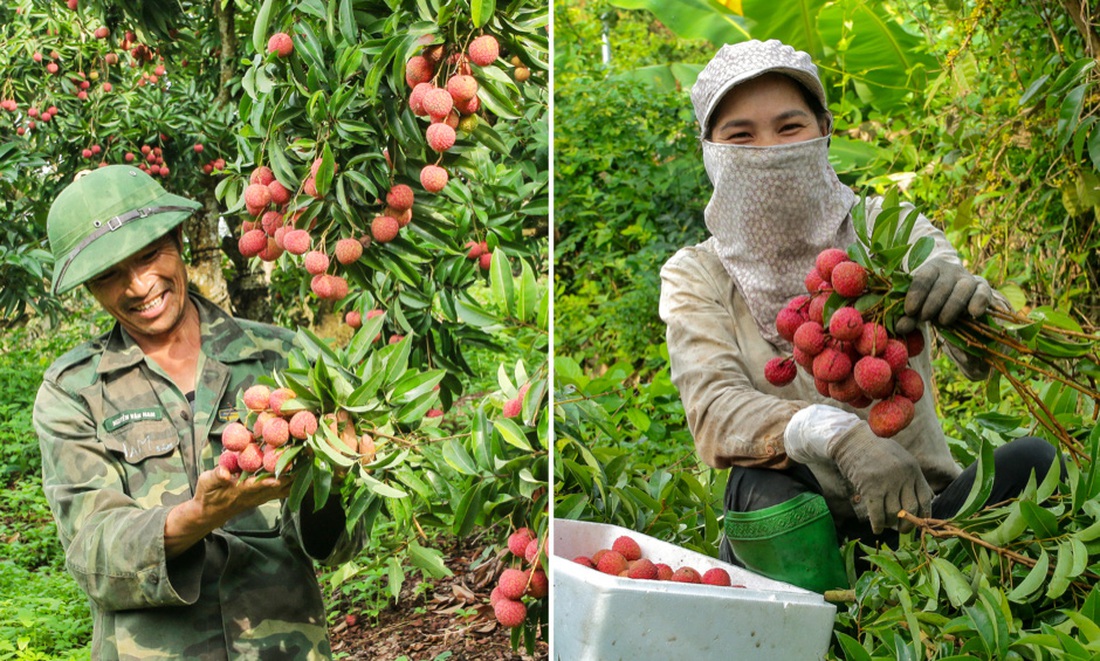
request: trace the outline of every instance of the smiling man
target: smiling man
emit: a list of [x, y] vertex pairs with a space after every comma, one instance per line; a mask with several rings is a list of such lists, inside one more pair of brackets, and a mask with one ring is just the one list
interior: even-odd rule
[[338, 494], [317, 511], [309, 501], [296, 513], [283, 504], [292, 478], [266, 476], [241, 479], [217, 465], [223, 428], [236, 417], [236, 394], [283, 363], [294, 336], [289, 330], [233, 318], [188, 289], [181, 225], [201, 204], [168, 193], [146, 173], [130, 166], [109, 166], [84, 174], [62, 191], [50, 209], [46, 226], [55, 260], [54, 292], [61, 295], [83, 284], [117, 323], [107, 334], [85, 343], [58, 359], [46, 373], [35, 404], [34, 421], [43, 457], [44, 486], [66, 553], [67, 568], [90, 599], [94, 620], [92, 659], [322, 659], [330, 656], [325, 613], [312, 561], [332, 564], [347, 560], [362, 546], [361, 530], [349, 534]]

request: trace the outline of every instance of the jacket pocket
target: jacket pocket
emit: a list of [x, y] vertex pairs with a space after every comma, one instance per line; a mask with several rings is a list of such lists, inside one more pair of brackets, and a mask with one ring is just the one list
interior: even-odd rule
[[100, 441], [113, 457], [117, 458], [127, 494], [145, 508], [174, 505], [191, 498], [191, 488], [179, 449], [179, 434], [169, 420], [148, 420], [127, 425], [112, 432], [104, 430], [100, 432]]

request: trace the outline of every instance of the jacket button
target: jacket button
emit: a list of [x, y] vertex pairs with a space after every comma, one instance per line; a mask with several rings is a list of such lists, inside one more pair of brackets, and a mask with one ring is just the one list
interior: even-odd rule
[[182, 410], [184, 411], [181, 411], [180, 416], [184, 421], [190, 421], [191, 417], [191, 413], [186, 410]]

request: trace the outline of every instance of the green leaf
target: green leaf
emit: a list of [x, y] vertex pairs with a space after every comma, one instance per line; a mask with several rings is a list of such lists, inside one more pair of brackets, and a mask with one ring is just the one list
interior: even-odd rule
[[949, 601], [953, 607], [960, 608], [971, 600], [973, 596], [973, 591], [969, 582], [959, 569], [953, 564], [944, 558], [935, 556], [931, 561], [933, 567], [939, 576]]
[[501, 419], [493, 421], [493, 425], [507, 443], [521, 450], [533, 453], [533, 449], [528, 442], [524, 433], [516, 423], [509, 419]]
[[516, 316], [520, 322], [531, 322], [537, 313], [537, 308], [540, 298], [534, 271], [526, 260], [521, 260], [522, 270], [516, 303]]
[[401, 562], [397, 556], [391, 556], [387, 562], [387, 575], [389, 591], [395, 602], [399, 599], [402, 587], [405, 577]]
[[1061, 596], [1070, 585], [1070, 572], [1074, 564], [1073, 551], [1069, 541], [1062, 541], [1058, 545], [1056, 560], [1054, 572], [1047, 586], [1046, 598], [1054, 600]]
[[983, 436], [981, 447], [978, 454], [977, 469], [975, 479], [967, 498], [963, 505], [953, 518], [957, 520], [965, 519], [983, 507], [992, 491], [994, 480], [994, 470], [993, 447]]
[[471, 488], [466, 490], [454, 511], [454, 521], [452, 528], [454, 534], [461, 538], [467, 537], [476, 525], [484, 500], [484, 495], [480, 485], [475, 485]]
[[909, 253], [907, 263], [907, 268], [910, 273], [921, 265], [931, 253], [935, 245], [934, 240], [930, 237], [925, 236], [918, 239]]
[[1060, 535], [1060, 531], [1057, 519], [1055, 515], [1049, 511], [1030, 501], [1021, 501], [1021, 512], [1030, 527], [1037, 537], [1041, 539], [1054, 539]]
[[[612, 0], [611, 5], [626, 9], [641, 9], [650, 11], [669, 29], [682, 38], [691, 39], [705, 39], [715, 44], [732, 43], [749, 39], [750, 35], [746, 28], [744, 18], [733, 14], [729, 9], [711, 0], [682, 0], [672, 3], [661, 0]], [[773, 3], [772, 10], [776, 12], [777, 8]]]
[[275, 4], [275, 0], [265, 0], [257, 13], [253, 29], [252, 40], [255, 52], [261, 55], [265, 53], [268, 39], [267, 35], [273, 9]]
[[418, 568], [428, 576], [435, 579], [451, 576], [452, 574], [451, 570], [444, 565], [442, 552], [435, 549], [423, 547], [414, 541], [410, 541], [408, 549], [409, 555], [412, 565]]
[[510, 317], [515, 309], [514, 286], [510, 263], [506, 254], [503, 249], [498, 248], [493, 252], [490, 270], [490, 284], [494, 301], [505, 309]]
[[339, 17], [339, 25], [341, 34], [349, 44], [355, 44], [357, 40], [357, 30], [351, 0], [340, 0]]
[[468, 475], [478, 475], [480, 472], [472, 457], [467, 451], [464, 445], [458, 439], [452, 439], [443, 444], [442, 451], [443, 460], [454, 469], [460, 473]]
[[835, 635], [844, 653], [844, 657], [845, 661], [872, 661], [871, 655], [861, 646], [859, 642], [850, 636], [840, 631], [834, 631]]
[[489, 20], [495, 10], [495, 0], [471, 0], [471, 19], [475, 27], [480, 28], [484, 26]]

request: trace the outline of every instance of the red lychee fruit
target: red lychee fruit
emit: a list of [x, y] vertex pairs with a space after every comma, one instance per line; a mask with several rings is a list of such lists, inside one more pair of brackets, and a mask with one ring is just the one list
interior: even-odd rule
[[466, 102], [477, 95], [478, 89], [478, 83], [474, 77], [467, 75], [455, 75], [448, 80], [446, 88], [452, 98], [454, 105]]
[[277, 181], [273, 181], [267, 184], [272, 203], [280, 206], [288, 203], [291, 198], [290, 192], [284, 185]]
[[270, 393], [268, 407], [275, 415], [280, 416], [284, 415], [282, 408], [286, 401], [296, 398], [298, 396], [292, 389], [279, 387]]
[[522, 400], [518, 398], [514, 398], [506, 401], [503, 406], [502, 415], [506, 418], [514, 418], [519, 416], [522, 411]]
[[224, 429], [222, 433], [222, 446], [227, 450], [239, 452], [245, 448], [249, 443], [253, 442], [253, 435], [241, 422], [230, 422]]
[[514, 70], [513, 74], [514, 78], [517, 82], [524, 82], [529, 79], [531, 74], [530, 69], [524, 66], [517, 66]]
[[479, 66], [488, 66], [495, 62], [499, 56], [499, 45], [497, 39], [490, 35], [482, 35], [471, 41], [468, 50], [469, 60]]
[[764, 371], [765, 379], [771, 384], [779, 387], [784, 386], [793, 381], [796, 376], [797, 368], [792, 358], [777, 357], [772, 358], [765, 364]]
[[865, 356], [881, 356], [885, 351], [889, 339], [886, 328], [882, 325], [878, 323], [869, 322], [864, 324], [860, 336], [855, 342], [855, 348], [858, 353]]
[[193, 151], [196, 153], [201, 153], [204, 149], [204, 145], [201, 143], [195, 143], [193, 146]]
[[540, 599], [546, 597], [549, 592], [549, 584], [547, 575], [543, 570], [539, 569], [532, 572], [529, 581], [526, 595], [536, 599]]
[[812, 374], [814, 356], [809, 354], [797, 347], [794, 347], [793, 352], [793, 358], [796, 364], [800, 366], [808, 372]]
[[242, 397], [245, 405], [251, 411], [259, 412], [268, 409], [270, 399], [271, 391], [267, 386], [260, 384], [256, 384], [245, 390]]
[[492, 252], [483, 252], [478, 261], [480, 270], [487, 271], [491, 268], [492, 260]]
[[398, 221], [392, 217], [380, 215], [375, 217], [371, 225], [371, 234], [374, 241], [381, 243], [387, 243], [394, 240], [398, 235], [400, 228]]
[[286, 232], [283, 238], [283, 245], [286, 250], [292, 254], [299, 255], [303, 255], [310, 251], [311, 243], [311, 238], [308, 232], [302, 229], [295, 229]]
[[399, 211], [391, 207], [387, 206], [384, 210], [382, 214], [395, 218], [401, 227], [408, 225], [412, 218], [412, 209], [406, 209], [403, 211]]
[[271, 262], [279, 258], [284, 252], [282, 248], [278, 246], [278, 244], [274, 238], [269, 237], [265, 247], [259, 254], [260, 259], [264, 261]]
[[895, 435], [907, 426], [911, 421], [915, 410], [912, 402], [903, 396], [895, 395], [875, 403], [870, 409], [867, 421], [872, 431], [879, 437], [889, 438]]
[[442, 167], [430, 164], [423, 167], [420, 174], [421, 184], [425, 190], [434, 193], [441, 192], [448, 182], [449, 176], [448, 172]]
[[864, 267], [854, 261], [843, 261], [834, 266], [831, 276], [831, 284], [837, 293], [848, 298], [855, 298], [861, 296], [866, 290], [868, 279], [868, 273]]
[[94, 31], [94, 37], [97, 39], [106, 39], [109, 35], [109, 29], [105, 26], [101, 26]]
[[263, 464], [263, 468], [267, 473], [275, 474], [279, 461], [286, 448], [265, 445], [262, 452]]
[[796, 331], [807, 319], [798, 310], [787, 307], [781, 310], [777, 315], [776, 322], [776, 330], [782, 338], [788, 341], [792, 341]]
[[677, 569], [672, 575], [670, 580], [674, 582], [691, 583], [701, 583], [701, 575], [693, 568], [685, 566]]
[[346, 312], [344, 319], [346, 324], [348, 324], [351, 328], [356, 329], [360, 328], [362, 325], [362, 320], [361, 313], [354, 310]]
[[642, 552], [639, 545], [633, 538], [624, 535], [615, 539], [612, 545], [612, 550], [619, 552], [627, 561], [637, 560], [641, 558]]
[[531, 540], [525, 550], [524, 559], [530, 564], [538, 566], [539, 562], [540, 544], [537, 538]]
[[409, 59], [406, 64], [405, 78], [407, 83], [410, 88], [414, 88], [417, 84], [429, 82], [434, 75], [434, 67], [431, 61], [420, 54]]
[[655, 564], [649, 560], [642, 558], [630, 564], [628, 571], [628, 577], [633, 579], [650, 580], [657, 580], [658, 576], [658, 570]]
[[664, 563], [655, 563], [658, 573], [657, 580], [666, 581], [670, 581], [674, 572], [670, 566]]
[[904, 340], [907, 347], [908, 356], [913, 357], [922, 353], [925, 346], [925, 340], [922, 332], [918, 329], [911, 332], [905, 336]]
[[284, 227], [283, 214], [276, 211], [264, 211], [264, 215], [260, 217], [260, 228], [269, 236], [274, 236], [277, 229]]
[[409, 96], [409, 108], [416, 116], [427, 116], [428, 112], [424, 109], [423, 104], [424, 95], [435, 87], [430, 82], [423, 82], [415, 85], [412, 90]]
[[826, 343], [826, 338], [824, 330], [820, 323], [812, 321], [807, 321], [798, 328], [794, 335], [794, 346], [800, 349], [810, 356], [815, 356], [819, 354], [824, 350]]
[[604, 573], [617, 576], [623, 571], [628, 570], [628, 564], [626, 559], [619, 552], [612, 550], [607, 550], [601, 555], [597, 561], [597, 569]]
[[711, 585], [722, 586], [730, 586], [732, 582], [729, 574], [725, 569], [716, 567], [708, 570], [702, 576], [702, 583]]
[[236, 474], [240, 472], [239, 460], [238, 459], [239, 455], [238, 452], [226, 449], [219, 456], [218, 463], [232, 474]]
[[828, 396], [840, 402], [849, 403], [863, 396], [864, 395], [862, 391], [851, 374], [840, 382], [827, 382]]
[[919, 402], [924, 393], [924, 383], [922, 378], [916, 370], [909, 368], [905, 368], [897, 376], [896, 380], [898, 393], [914, 403]]
[[479, 258], [483, 252], [480, 242], [470, 240], [466, 242], [463, 247], [468, 249], [466, 259], [475, 260]]
[[342, 264], [347, 265], [355, 262], [362, 256], [363, 250], [363, 246], [357, 239], [351, 238], [345, 238], [337, 241], [334, 251], [336, 259]]
[[266, 166], [259, 166], [254, 169], [250, 175], [249, 183], [267, 186], [274, 182], [275, 178], [272, 170]]
[[809, 320], [822, 324], [824, 323], [823, 316], [824, 308], [828, 298], [828, 295], [818, 295], [813, 297], [807, 308], [807, 316]]
[[444, 123], [434, 123], [428, 127], [425, 134], [427, 142], [432, 149], [437, 152], [443, 152], [449, 149], [454, 145], [456, 138], [455, 130], [451, 127]]
[[518, 557], [524, 557], [528, 545], [534, 538], [534, 534], [529, 528], [521, 527], [510, 535], [507, 542], [508, 547], [512, 554]]
[[512, 568], [509, 568], [504, 570], [498, 580], [498, 585], [501, 589], [501, 595], [508, 599], [520, 599], [526, 591], [528, 579], [527, 573], [521, 570]]
[[316, 432], [318, 425], [317, 417], [311, 412], [302, 410], [295, 413], [290, 419], [288, 426], [288, 430], [291, 436], [300, 440], [304, 439]]
[[851, 373], [851, 359], [844, 353], [832, 348], [827, 348], [813, 358], [813, 376], [827, 382], [841, 381]]
[[817, 293], [820, 287], [825, 281], [821, 276], [815, 267], [811, 269], [804, 279], [804, 284], [808, 293], [813, 294]]
[[433, 88], [425, 92], [421, 100], [421, 104], [424, 111], [432, 118], [437, 121], [444, 119], [451, 111], [453, 107], [453, 99], [448, 91], [442, 88]]
[[831, 282], [831, 277], [834, 267], [838, 264], [846, 261], [850, 261], [845, 251], [837, 248], [828, 248], [819, 253], [815, 260], [815, 266], [818, 273], [823, 280], [827, 282]]
[[326, 276], [331, 280], [332, 292], [331, 296], [332, 300], [340, 300], [347, 296], [349, 292], [349, 285], [347, 280], [341, 276]]
[[262, 431], [262, 437], [265, 443], [274, 447], [280, 447], [286, 443], [289, 439], [289, 429], [287, 420], [280, 417], [275, 417], [264, 424]]
[[263, 455], [259, 447], [256, 443], [250, 443], [246, 448], [241, 451], [238, 456], [238, 464], [242, 471], [252, 473], [259, 471], [263, 466]]
[[509, 628], [515, 628], [521, 626], [525, 620], [526, 616], [526, 606], [520, 601], [504, 598], [500, 598], [493, 607], [494, 611], [494, 615], [499, 623], [503, 626]]
[[271, 194], [266, 184], [250, 184], [245, 190], [244, 197], [246, 206], [252, 215], [260, 215], [253, 212], [258, 209], [261, 213], [271, 202]]
[[329, 265], [329, 257], [321, 251], [314, 250], [306, 253], [303, 263], [306, 270], [313, 275], [317, 275], [325, 273]]
[[592, 559], [586, 556], [577, 556], [572, 560], [576, 563], [596, 570], [596, 566]]
[[864, 325], [862, 315], [854, 307], [846, 306], [835, 311], [830, 319], [829, 326], [829, 333], [835, 339], [847, 342], [852, 342], [859, 339]]
[[279, 58], [284, 58], [291, 54], [294, 48], [292, 39], [289, 34], [283, 32], [279, 32], [272, 35], [269, 39], [267, 47], [268, 53], [275, 53]]
[[892, 372], [896, 375], [901, 373], [907, 367], [909, 355], [905, 342], [895, 339], [891, 339], [887, 341], [886, 349], [881, 356], [890, 364]]
[[479, 97], [476, 95], [465, 101], [455, 103], [454, 109], [464, 116], [458, 128], [467, 132], [471, 132], [477, 127], [479, 123], [476, 118], [472, 117], [480, 109], [481, 103]]
[[413, 206], [414, 200], [414, 194], [412, 189], [408, 185], [402, 184], [395, 184], [388, 192], [386, 198], [387, 205], [397, 211], [401, 212], [409, 209]]
[[259, 229], [254, 229], [244, 233], [238, 241], [238, 248], [243, 257], [255, 257], [266, 248], [268, 238], [264, 231]]
[[884, 359], [872, 356], [865, 356], [857, 361], [853, 368], [853, 376], [860, 389], [869, 397], [878, 399], [888, 396], [893, 389], [894, 383], [892, 370], [888, 362]]

